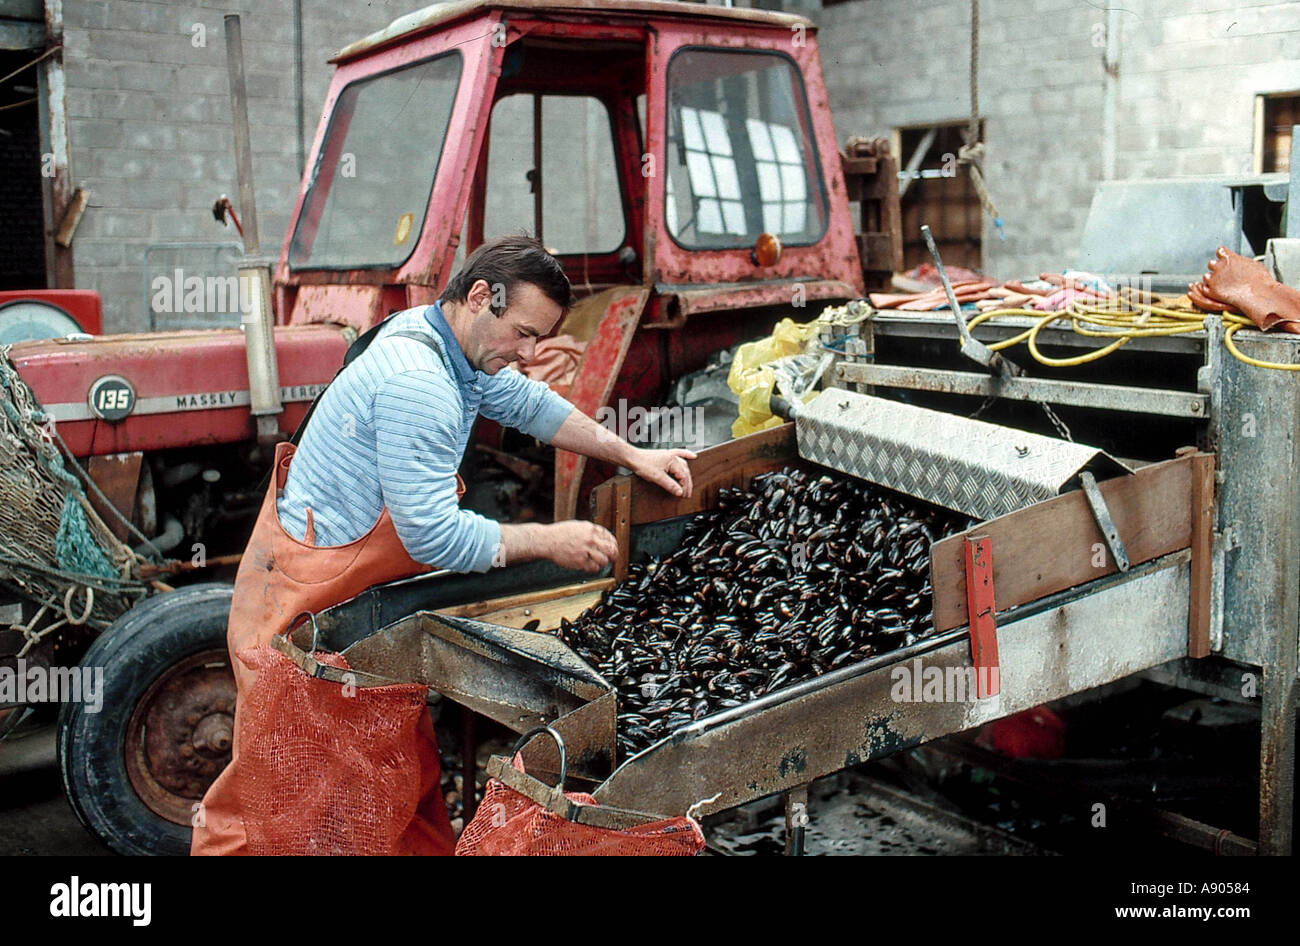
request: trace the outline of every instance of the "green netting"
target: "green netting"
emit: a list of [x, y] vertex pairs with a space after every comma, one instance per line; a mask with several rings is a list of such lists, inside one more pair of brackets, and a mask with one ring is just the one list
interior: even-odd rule
[[58, 565], [62, 571], [78, 573], [111, 579], [117, 578], [117, 574], [101, 549], [95, 543], [81, 506], [76, 497], [69, 495], [65, 500], [54, 544]]
[[34, 601], [62, 606], [70, 589], [80, 589], [77, 600], [84, 600], [84, 588], [94, 589], [94, 603], [88, 623], [102, 628], [144, 595], [145, 587], [138, 577], [139, 558], [110, 531], [87, 501], [79, 479], [68, 469], [56, 441], [57, 433], [9, 358], [9, 346], [0, 346], [0, 582]]

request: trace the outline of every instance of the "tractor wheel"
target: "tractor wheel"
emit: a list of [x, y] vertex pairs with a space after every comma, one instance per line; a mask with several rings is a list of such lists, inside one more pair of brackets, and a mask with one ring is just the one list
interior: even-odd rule
[[194, 807], [230, 759], [236, 689], [226, 647], [226, 629], [233, 589], [229, 584], [209, 583], [185, 587], [153, 597], [122, 615], [99, 636], [80, 662], [83, 668], [102, 668], [102, 702], [97, 713], [86, 703], [65, 703], [59, 716], [58, 755], [63, 782], [73, 809], [86, 827], [119, 854], [189, 854]]

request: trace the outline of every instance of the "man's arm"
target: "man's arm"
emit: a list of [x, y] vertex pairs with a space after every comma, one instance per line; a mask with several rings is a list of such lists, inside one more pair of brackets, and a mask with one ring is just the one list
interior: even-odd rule
[[433, 371], [406, 371], [385, 379], [374, 394], [374, 419], [379, 479], [383, 499], [402, 545], [415, 561], [460, 572], [485, 571], [492, 566], [500, 537], [497, 523], [457, 506], [455, 473], [458, 463], [456, 424], [460, 401], [448, 380]]
[[557, 447], [627, 468], [676, 496], [689, 497], [693, 490], [687, 461], [697, 458], [693, 452], [681, 449], [649, 450], [637, 448], [582, 413], [540, 381], [529, 379], [517, 370], [505, 369], [490, 378], [479, 411], [488, 418], [506, 426], [511, 426]]
[[460, 401], [447, 379], [431, 371], [410, 371], [385, 379], [375, 394], [374, 411], [381, 491], [398, 535], [411, 558], [432, 565], [459, 571], [485, 571], [491, 567], [545, 558], [570, 569], [598, 572], [614, 560], [618, 543], [608, 531], [589, 522], [571, 521], [552, 524], [499, 524], [458, 506], [455, 491], [455, 475], [458, 459], [454, 426]]
[[694, 452], [680, 448], [655, 450], [638, 448], [576, 409], [572, 409], [549, 442], [554, 446], [627, 468], [640, 477], [661, 487], [674, 496], [689, 497], [692, 493], [693, 485], [687, 460], [697, 459]]
[[544, 558], [553, 561], [562, 567], [591, 572], [597, 572], [609, 565], [617, 556], [617, 541], [606, 529], [593, 523], [579, 520], [568, 520], [550, 524], [501, 524], [502, 564], [514, 564]]

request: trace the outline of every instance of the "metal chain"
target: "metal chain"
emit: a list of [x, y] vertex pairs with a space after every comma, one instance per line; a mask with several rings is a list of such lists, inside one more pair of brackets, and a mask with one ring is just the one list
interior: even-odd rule
[[1065, 439], [1070, 442], [1074, 442], [1072, 435], [1068, 427], [1045, 401], [1041, 401], [1040, 404], [1044, 412], [1059, 434]]
[[966, 416], [970, 419], [977, 419], [991, 406], [997, 401], [996, 397], [990, 396], [985, 398], [975, 411]]

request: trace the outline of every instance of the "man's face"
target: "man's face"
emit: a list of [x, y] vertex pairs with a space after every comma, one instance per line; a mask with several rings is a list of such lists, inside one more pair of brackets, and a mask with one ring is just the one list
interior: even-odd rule
[[478, 280], [467, 295], [467, 301], [474, 316], [472, 325], [473, 351], [466, 354], [473, 367], [491, 376], [515, 361], [529, 361], [533, 356], [537, 339], [552, 332], [563, 314], [563, 309], [539, 288], [531, 283], [517, 283], [512, 290], [505, 310], [498, 317], [491, 313], [492, 292], [486, 281]]

